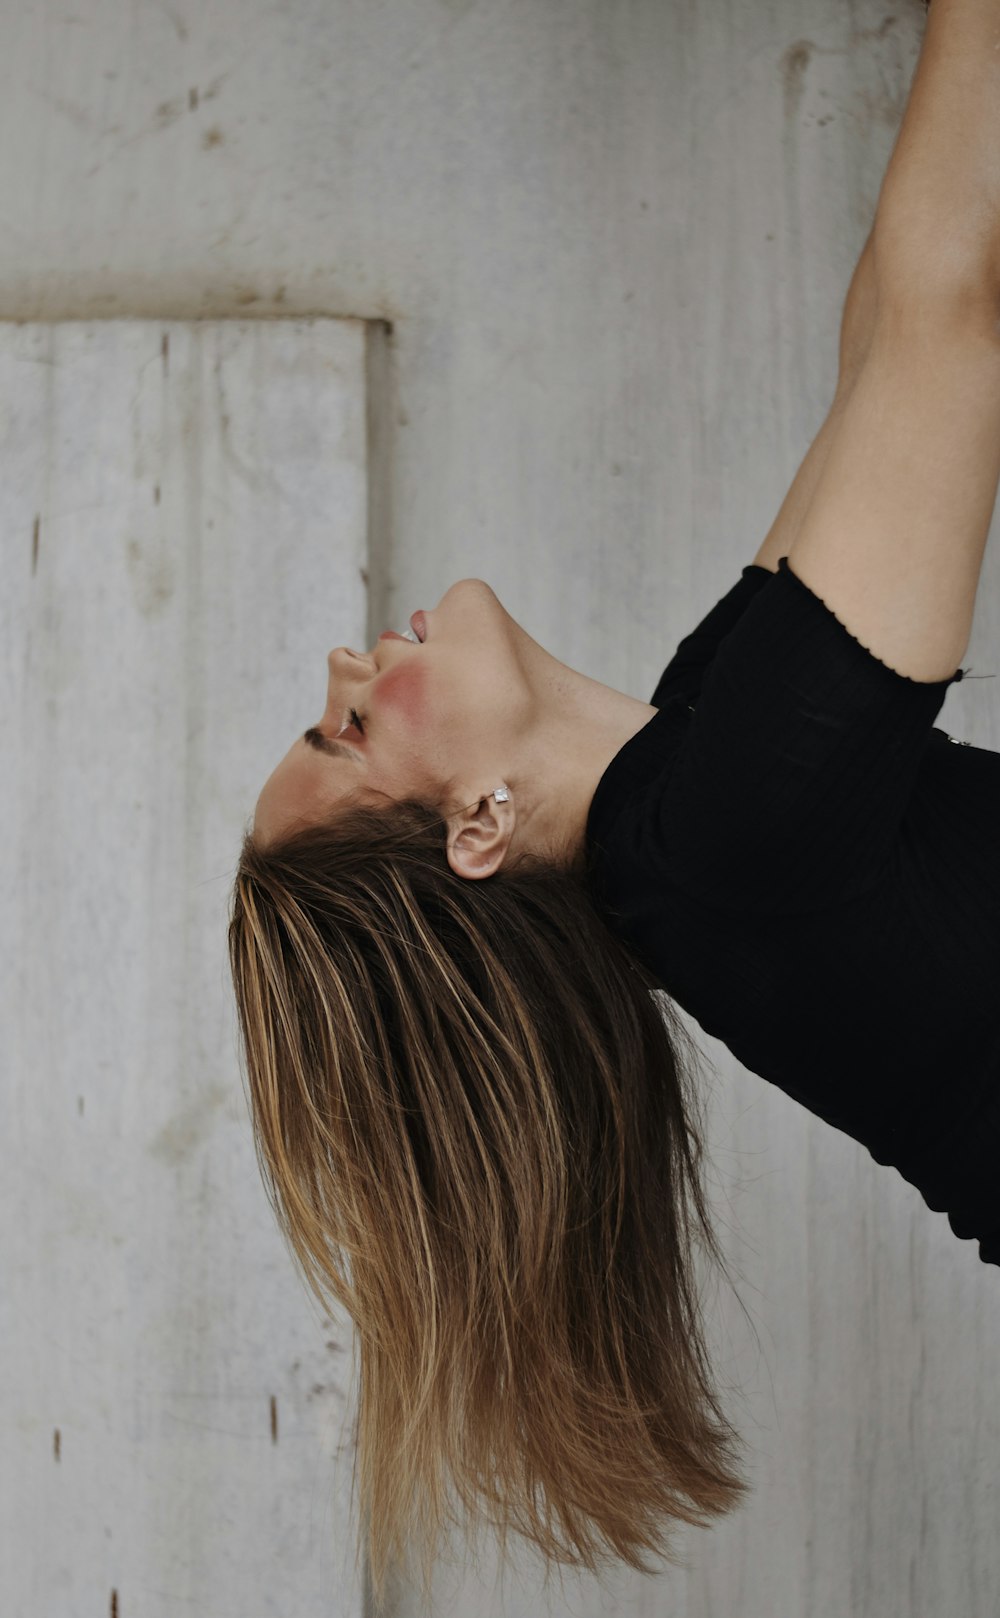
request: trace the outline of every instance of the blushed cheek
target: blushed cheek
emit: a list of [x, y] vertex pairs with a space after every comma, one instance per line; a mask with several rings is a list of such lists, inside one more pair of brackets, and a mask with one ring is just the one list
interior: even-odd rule
[[393, 708], [407, 729], [414, 732], [423, 730], [427, 722], [427, 671], [418, 665], [417, 659], [413, 658], [406, 663], [399, 665], [384, 675], [379, 682], [377, 688], [380, 703]]

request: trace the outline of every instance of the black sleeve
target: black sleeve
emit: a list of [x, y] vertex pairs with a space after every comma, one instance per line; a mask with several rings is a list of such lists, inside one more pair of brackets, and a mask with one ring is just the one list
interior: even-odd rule
[[730, 591], [713, 607], [693, 631], [681, 640], [673, 657], [666, 667], [650, 700], [652, 705], [661, 707], [671, 700], [682, 698], [693, 704], [697, 699], [705, 671], [715, 655], [720, 641], [732, 629], [756, 594], [775, 576], [772, 570], [750, 563], [743, 570], [740, 578]]
[[920, 682], [895, 671], [864, 647], [790, 568], [786, 556], [724, 639], [705, 676], [698, 702], [672, 771], [646, 812], [651, 842], [669, 880], [691, 895], [722, 910], [770, 914], [808, 910], [848, 901], [866, 890], [886, 871], [926, 745], [950, 684], [965, 672], [937, 682]]

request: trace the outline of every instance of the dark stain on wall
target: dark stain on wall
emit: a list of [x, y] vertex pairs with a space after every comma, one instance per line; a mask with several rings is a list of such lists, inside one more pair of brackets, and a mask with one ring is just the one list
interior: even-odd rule
[[805, 77], [815, 46], [811, 40], [799, 40], [790, 45], [783, 55], [780, 61], [784, 101], [784, 115], [786, 122], [791, 122], [797, 117], [803, 94]]

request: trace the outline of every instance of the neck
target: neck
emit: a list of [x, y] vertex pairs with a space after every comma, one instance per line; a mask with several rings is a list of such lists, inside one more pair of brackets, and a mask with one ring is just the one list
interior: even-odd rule
[[519, 763], [520, 791], [513, 782], [518, 806], [518, 829], [527, 845], [544, 851], [562, 862], [574, 863], [584, 855], [587, 817], [596, 787], [613, 758], [658, 711], [656, 707], [632, 697], [557, 662], [546, 654], [548, 663], [535, 671], [539, 696], [539, 723], [533, 729], [525, 758]]

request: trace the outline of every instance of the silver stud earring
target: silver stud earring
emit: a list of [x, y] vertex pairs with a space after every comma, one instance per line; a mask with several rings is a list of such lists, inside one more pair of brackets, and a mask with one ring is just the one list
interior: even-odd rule
[[500, 785], [492, 794], [497, 802], [506, 802], [509, 798], [509, 791], [506, 785]]

